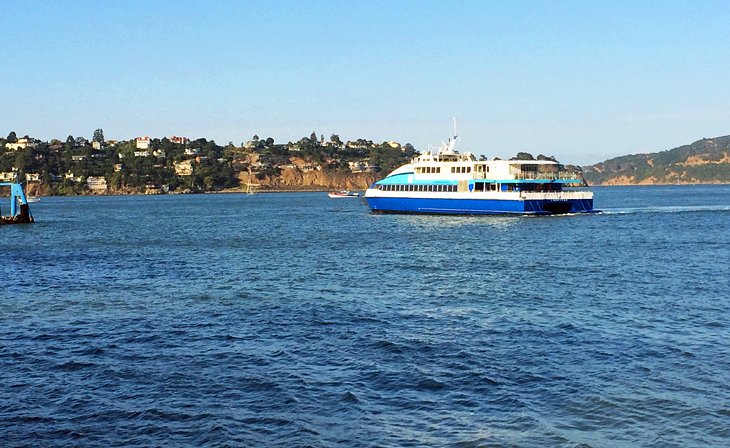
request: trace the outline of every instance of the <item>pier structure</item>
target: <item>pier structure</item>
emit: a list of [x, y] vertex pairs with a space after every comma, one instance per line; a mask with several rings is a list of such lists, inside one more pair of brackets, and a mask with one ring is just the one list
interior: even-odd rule
[[2, 215], [2, 208], [0, 208], [0, 225], [7, 224], [24, 224], [35, 222], [30, 212], [27, 198], [23, 190], [22, 185], [18, 182], [16, 177], [16, 182], [0, 182], [0, 188], [5, 187], [10, 187], [10, 198], [9, 215]]

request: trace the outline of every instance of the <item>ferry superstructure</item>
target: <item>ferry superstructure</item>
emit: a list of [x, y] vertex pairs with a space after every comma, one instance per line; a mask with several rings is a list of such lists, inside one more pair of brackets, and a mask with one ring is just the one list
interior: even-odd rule
[[454, 150], [456, 136], [436, 152], [426, 152], [413, 158], [411, 162], [398, 168], [383, 179], [372, 184], [366, 191], [364, 195], [371, 210], [377, 213], [456, 214], [518, 214], [539, 215], [593, 212], [593, 193], [589, 191], [564, 189], [564, 187], [581, 185], [583, 181], [576, 173], [563, 171], [561, 165], [551, 160], [478, 160], [470, 153], [460, 153]]

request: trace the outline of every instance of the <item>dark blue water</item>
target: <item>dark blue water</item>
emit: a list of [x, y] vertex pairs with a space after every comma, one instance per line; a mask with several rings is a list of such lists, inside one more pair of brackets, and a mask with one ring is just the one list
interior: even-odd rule
[[0, 226], [0, 446], [440, 446], [691, 447], [728, 446], [730, 435], [730, 186], [724, 186], [596, 188], [596, 206], [606, 214], [544, 218], [403, 216], [373, 215], [356, 199], [329, 200], [324, 193], [186, 196], [45, 198], [33, 207], [35, 226]]

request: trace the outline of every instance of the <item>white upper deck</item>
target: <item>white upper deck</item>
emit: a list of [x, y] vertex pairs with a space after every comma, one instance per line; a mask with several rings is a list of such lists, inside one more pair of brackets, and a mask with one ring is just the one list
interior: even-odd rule
[[565, 182], [573, 180], [577, 183], [582, 180], [575, 173], [560, 171], [561, 166], [557, 162], [550, 160], [477, 160], [470, 152], [462, 153], [454, 150], [456, 137], [447, 143], [437, 152], [433, 153], [429, 151], [413, 158], [410, 163], [402, 166], [392, 172], [388, 177], [400, 174], [412, 173], [416, 181], [458, 181], [478, 179], [482, 180], [505, 181], [540, 180], [554, 181], [559, 180]]

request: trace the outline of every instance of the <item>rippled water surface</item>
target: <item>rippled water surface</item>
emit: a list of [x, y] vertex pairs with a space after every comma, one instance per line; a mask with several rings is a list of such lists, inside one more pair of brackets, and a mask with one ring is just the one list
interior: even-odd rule
[[729, 446], [730, 419], [730, 186], [596, 188], [596, 205], [604, 214], [545, 218], [409, 216], [372, 215], [357, 199], [328, 199], [324, 193], [189, 196], [44, 198], [32, 208], [37, 225], [0, 227], [0, 446], [443, 446], [688, 447]]

